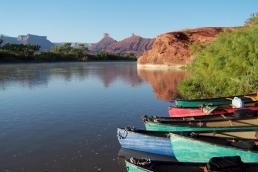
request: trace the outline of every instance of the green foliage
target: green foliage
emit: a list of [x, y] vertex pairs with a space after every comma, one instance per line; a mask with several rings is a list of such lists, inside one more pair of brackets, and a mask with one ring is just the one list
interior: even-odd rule
[[197, 54], [189, 69], [191, 76], [179, 85], [179, 89], [182, 96], [188, 98], [199, 98], [210, 97], [225, 96], [255, 92], [258, 90], [258, 23], [252, 21], [257, 21], [257, 15], [250, 19], [248, 23], [252, 23], [245, 27], [236, 30], [232, 32], [225, 32], [219, 35], [217, 39], [212, 43], [198, 53]]
[[87, 59], [89, 60], [96, 61], [94, 60], [101, 61], [120, 61], [118, 60], [123, 61], [135, 61], [137, 60], [135, 55], [131, 53], [130, 54], [126, 53], [122, 54], [124, 53], [112, 53], [104, 51], [100, 51], [94, 56], [92, 56]]
[[253, 25], [257, 25], [258, 23], [258, 13], [253, 13], [255, 14], [252, 14], [250, 18], [245, 22], [246, 26]]
[[191, 53], [192, 54], [193, 54], [197, 55], [201, 50], [207, 46], [207, 43], [194, 42], [192, 43], [191, 44], [189, 48]]
[[98, 52], [96, 55], [90, 54], [88, 54], [88, 48], [83, 44], [78, 44], [74, 46], [73, 47], [71, 43], [66, 43], [63, 45], [54, 47], [51, 51], [47, 52], [39, 52], [39, 46], [34, 45], [12, 44], [6, 44], [1, 47], [0, 48], [0, 62], [48, 62], [71, 61], [106, 61], [113, 60], [115, 61], [122, 60], [126, 61], [131, 60], [136, 60], [135, 54], [110, 53], [103, 51]]
[[78, 60], [79, 61], [85, 61], [87, 58], [88, 48], [83, 44], [78, 44], [78, 45], [74, 47], [73, 48], [71, 43], [65, 43], [65, 44], [61, 46], [57, 46], [52, 49], [51, 52], [52, 52], [58, 55], [58, 56], [67, 57], [69, 56], [74, 59], [74, 58]]
[[5, 50], [9, 52], [16, 53], [14, 54], [19, 55], [23, 56], [21, 55], [28, 57], [28, 56], [32, 56], [37, 52], [38, 52], [40, 48], [40, 46], [36, 45], [27, 44], [29, 45], [20, 44], [10, 44], [8, 43], [4, 45], [0, 48], [3, 50]]

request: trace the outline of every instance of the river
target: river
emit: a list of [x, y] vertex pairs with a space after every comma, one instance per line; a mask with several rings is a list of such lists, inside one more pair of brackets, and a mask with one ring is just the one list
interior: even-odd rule
[[135, 62], [92, 62], [90, 63], [53, 63], [31, 64], [0, 64], [0, 171], [7, 172], [92, 172], [96, 171], [113, 172], [125, 171], [125, 169], [118, 161], [117, 156], [120, 146], [116, 138], [116, 131], [117, 127], [133, 126], [139, 128], [143, 128], [142, 117], [145, 114], [166, 116], [168, 107], [171, 104], [167, 101], [178, 96], [176, 85], [185, 77], [185, 73], [180, 71], [138, 70]]

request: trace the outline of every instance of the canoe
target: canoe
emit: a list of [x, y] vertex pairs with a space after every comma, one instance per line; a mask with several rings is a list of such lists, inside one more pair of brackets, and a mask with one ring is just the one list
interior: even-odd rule
[[217, 156], [232, 156], [239, 155], [244, 162], [258, 162], [258, 152], [257, 140], [251, 139], [242, 139], [238, 137], [228, 137], [206, 136], [201, 133], [183, 132], [175, 132], [171, 133], [148, 131], [144, 130], [128, 129], [124, 129], [118, 128], [117, 133], [118, 140], [122, 148], [130, 149], [140, 151], [152, 153], [176, 158], [177, 161], [184, 162], [202, 162], [207, 163], [210, 158]]
[[219, 106], [210, 106], [191, 108], [185, 108], [173, 106], [170, 106], [168, 109], [168, 113], [170, 117], [182, 117], [199, 116], [210, 115], [223, 114], [232, 113], [241, 110], [245, 110], [249, 109], [254, 110], [258, 110], [258, 105], [254, 104], [253, 106], [246, 106], [242, 108], [235, 108], [231, 106], [217, 107]]
[[218, 156], [232, 156], [239, 155], [244, 162], [258, 162], [258, 149], [257, 140], [239, 139], [236, 137], [230, 139], [226, 138], [209, 136], [186, 136], [174, 133], [170, 133], [170, 137], [171, 143], [173, 150], [173, 154], [179, 162], [206, 162], [213, 157]]
[[120, 162], [120, 160], [124, 162], [124, 160], [129, 159], [132, 157], [140, 159], [149, 159], [157, 161], [164, 161], [175, 162], [176, 160], [175, 158], [167, 156], [163, 156], [158, 154], [156, 154], [145, 152], [139, 151], [128, 149], [121, 148], [119, 151], [117, 156], [119, 160]]
[[192, 116], [182, 117], [173, 117], [157, 116], [152, 116], [148, 117], [148, 115], [144, 115], [143, 118], [143, 120], [149, 120], [151, 119], [157, 121], [164, 121], [182, 123], [203, 122], [213, 121], [234, 120], [248, 119], [253, 118], [257, 118], [258, 116], [258, 109], [256, 108], [252, 109], [246, 109], [238, 110], [232, 113], [219, 114], [213, 115]]
[[258, 127], [249, 126], [245, 127], [194, 127], [174, 126], [163, 124], [158, 123], [154, 123], [148, 122], [149, 123], [145, 123], [146, 130], [151, 131], [171, 132], [178, 132], [182, 131], [183, 132], [187, 131], [191, 132], [210, 132], [205, 135], [209, 135], [211, 136], [215, 135], [219, 135], [219, 133], [221, 133], [220, 136], [223, 137], [227, 137], [236, 136], [247, 139], [258, 139]]
[[251, 102], [256, 101], [258, 100], [258, 96], [257, 93], [254, 93], [250, 94], [237, 96], [223, 97], [216, 98], [198, 99], [176, 99], [175, 102], [175, 106], [180, 107], [194, 107], [211, 106], [228, 105], [232, 104], [232, 99], [233, 101], [234, 97], [237, 97], [241, 99], [243, 103], [247, 103]]
[[161, 117], [151, 117], [145, 116], [144, 119], [144, 123], [146, 130], [155, 131], [165, 131], [172, 132], [191, 131], [196, 132], [200, 131], [207, 132], [230, 131], [245, 131], [247, 132], [240, 136], [244, 138], [258, 139], [258, 116], [252, 117], [225, 119], [215, 119], [211, 120], [205, 119], [201, 120], [187, 120], [183, 121], [170, 119], [171, 118]]
[[117, 137], [120, 144], [122, 148], [124, 148], [133, 150], [140, 151], [157, 154], [167, 156], [173, 157], [173, 153], [171, 148], [171, 144], [168, 133], [154, 132], [142, 130], [133, 130], [129, 128], [121, 129], [123, 128], [118, 128], [117, 131]]
[[236, 171], [241, 172], [239, 171], [250, 172], [257, 172], [258, 167], [258, 163], [243, 163], [240, 157], [238, 156], [230, 156], [228, 157], [214, 157], [210, 159], [208, 163], [193, 163], [177, 162], [157, 161], [150, 159], [142, 159], [132, 158], [125, 160], [126, 168], [127, 168], [127, 172], [165, 172], [163, 171], [170, 172], [192, 172], [223, 171]]
[[126, 171], [122, 169], [125, 169], [126, 166], [125, 161], [126, 160], [130, 159], [132, 157], [139, 159], [150, 159], [154, 161], [160, 161], [165, 162], [163, 161], [171, 162], [175, 162], [176, 160], [175, 158], [167, 156], [157, 155], [159, 154], [154, 154], [146, 152], [138, 151], [127, 149], [121, 148], [118, 153], [117, 156], [117, 162], [121, 170], [122, 171]]

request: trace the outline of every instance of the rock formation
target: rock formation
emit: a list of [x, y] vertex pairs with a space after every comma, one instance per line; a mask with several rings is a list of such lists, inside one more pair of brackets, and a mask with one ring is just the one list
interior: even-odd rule
[[153, 39], [144, 38], [136, 35], [134, 34], [131, 35], [131, 36], [120, 41], [114, 44], [110, 45], [108, 50], [114, 52], [120, 52], [133, 53], [137, 55], [139, 55], [143, 53], [145, 51], [150, 49], [152, 45], [153, 41]]
[[103, 50], [107, 51], [109, 49], [108, 47], [113, 44], [115, 44], [117, 41], [110, 37], [108, 33], [104, 33], [104, 35], [102, 39], [98, 42], [97, 43], [93, 43], [89, 48], [89, 50], [93, 52], [97, 52]]
[[29, 34], [25, 35], [19, 35], [18, 37], [18, 41], [23, 44], [29, 44], [38, 45], [40, 46], [40, 50], [42, 51], [46, 51], [51, 49], [54, 45], [54, 44], [47, 39], [47, 36], [41, 36]]
[[28, 44], [39, 45], [40, 47], [40, 51], [46, 51], [51, 49], [54, 45], [53, 43], [48, 40], [46, 36], [41, 36], [29, 34], [25, 35], [20, 35], [17, 37], [10, 37], [2, 35], [0, 37], [3, 41], [2, 45], [3, 44], [8, 44], [6, 43], [15, 44]]
[[235, 28], [212, 27], [208, 27], [206, 28], [201, 28], [184, 30], [175, 32], [171, 32], [163, 34], [157, 36], [153, 44], [151, 49], [145, 52], [138, 60], [138, 64], [144, 65], [148, 64], [169, 65], [174, 66], [179, 65], [186, 64], [192, 61], [193, 57], [189, 50], [189, 45], [196, 42], [203, 43], [207, 43], [213, 41], [219, 33], [226, 29], [231, 30]]
[[103, 38], [98, 42], [89, 47], [89, 50], [93, 52], [97, 52], [102, 50], [105, 51], [115, 53], [132, 53], [137, 55], [141, 55], [144, 51], [148, 50], [151, 48], [153, 41], [153, 39], [145, 38], [132, 34], [131, 36], [120, 41], [117, 41], [110, 37], [109, 34], [105, 33]]

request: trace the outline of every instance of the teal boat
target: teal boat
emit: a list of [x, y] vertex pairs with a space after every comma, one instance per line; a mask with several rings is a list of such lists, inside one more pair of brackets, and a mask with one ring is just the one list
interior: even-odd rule
[[212, 135], [208, 136], [204, 133], [200, 132], [175, 132], [171, 133], [132, 129], [126, 128], [124, 129], [118, 128], [117, 133], [118, 140], [122, 148], [123, 148], [150, 153], [173, 157], [180, 162], [190, 162], [207, 163], [212, 157], [223, 156], [240, 156], [243, 162], [254, 163], [258, 163], [258, 140], [254, 139], [244, 139], [236, 136], [228, 137], [220, 137]]
[[192, 127], [188, 126], [170, 125], [158, 123], [149, 122], [145, 122], [145, 126], [146, 130], [153, 131], [172, 132], [178, 132], [182, 131], [183, 132], [187, 131], [192, 132], [209, 132], [205, 135], [208, 135], [213, 136], [213, 135], [225, 137], [238, 136], [242, 138], [249, 139], [257, 139], [258, 137], [258, 127], [256, 126], [233, 127]]
[[207, 136], [186, 136], [179, 134], [174, 133], [170, 133], [170, 139], [174, 155], [178, 161], [183, 162], [208, 162], [208, 160], [215, 156], [217, 157], [224, 156], [240, 156], [244, 162], [248, 162], [257, 163], [258, 161], [258, 146], [257, 140], [253, 140], [233, 138], [232, 139], [219, 137]]
[[187, 131], [196, 132], [212, 132], [209, 134], [222, 132], [225, 136], [230, 134], [231, 137], [233, 135], [229, 133], [233, 133], [242, 138], [253, 139], [257, 139], [258, 131], [258, 118], [256, 117], [250, 117], [231, 119], [233, 120], [224, 119], [206, 120], [208, 119], [202, 120], [172, 120], [174, 119], [169, 120], [169, 118], [159, 117], [149, 117], [145, 116], [144, 118], [144, 122], [146, 130], [152, 131], [175, 132]]
[[258, 167], [258, 163], [244, 163], [242, 162], [240, 157], [238, 156], [234, 156], [230, 157], [212, 157], [208, 163], [192, 163], [176, 162], [158, 161], [147, 159], [143, 159], [131, 158], [127, 160], [125, 160], [126, 167], [128, 172], [206, 172], [225, 171], [230, 172], [228, 171], [249, 172], [257, 172]]
[[243, 103], [247, 103], [255, 101], [257, 101], [258, 99], [257, 93], [252, 93], [252, 94], [236, 96], [226, 97], [213, 98], [201, 99], [176, 99], [175, 102], [175, 106], [178, 107], [185, 107], [190, 108], [194, 107], [211, 106], [229, 105], [232, 104], [232, 99], [233, 101], [234, 97], [237, 97], [241, 99]]

